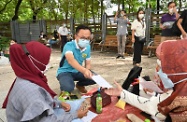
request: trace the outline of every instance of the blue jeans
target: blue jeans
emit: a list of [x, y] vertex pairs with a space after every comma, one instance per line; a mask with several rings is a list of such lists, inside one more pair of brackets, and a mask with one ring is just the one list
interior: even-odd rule
[[77, 85], [82, 86], [86, 86], [95, 84], [95, 81], [94, 81], [90, 79], [85, 78], [83, 74], [79, 72], [75, 73], [71, 73], [67, 72], [69, 73], [60, 73], [57, 77], [58, 80], [60, 84], [60, 87], [61, 91], [65, 91], [72, 92], [74, 89], [75, 85], [74, 81], [78, 81], [77, 84]]
[[51, 39], [50, 41], [49, 39], [50, 48], [52, 48], [52, 45], [58, 42], [56, 41]]

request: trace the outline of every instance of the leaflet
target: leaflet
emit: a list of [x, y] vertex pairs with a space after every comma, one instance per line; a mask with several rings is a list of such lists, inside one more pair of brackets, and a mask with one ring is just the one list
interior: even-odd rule
[[112, 88], [112, 84], [111, 86], [104, 78], [99, 75], [93, 75], [92, 78], [100, 87], [107, 88]]

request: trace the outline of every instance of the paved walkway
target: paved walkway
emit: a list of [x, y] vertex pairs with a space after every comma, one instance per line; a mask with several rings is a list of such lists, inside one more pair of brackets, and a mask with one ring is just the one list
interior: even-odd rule
[[[122, 84], [129, 71], [133, 66], [132, 65], [132, 57], [128, 56], [124, 59], [120, 59], [116, 60], [115, 58], [116, 54], [111, 52], [101, 52], [96, 51], [92, 52], [92, 69], [103, 77], [109, 82], [112, 84], [114, 79], [118, 82]], [[7, 65], [0, 65], [0, 106], [1, 106], [14, 79], [15, 79], [15, 75], [9, 64]], [[59, 84], [56, 78], [56, 73], [61, 57], [60, 51], [54, 49], [52, 52], [51, 56], [50, 63], [52, 67], [46, 74], [48, 81], [49, 85], [57, 94], [60, 93]], [[147, 56], [142, 56], [142, 62], [141, 66], [143, 67], [142, 75], [148, 75], [152, 76], [154, 73], [154, 68], [156, 63], [156, 59], [155, 57], [151, 58], [147, 58]], [[0, 109], [0, 122], [6, 122], [5, 111], [5, 109]], [[90, 89], [97, 86], [98, 85], [95, 85], [87, 87], [87, 89]]]

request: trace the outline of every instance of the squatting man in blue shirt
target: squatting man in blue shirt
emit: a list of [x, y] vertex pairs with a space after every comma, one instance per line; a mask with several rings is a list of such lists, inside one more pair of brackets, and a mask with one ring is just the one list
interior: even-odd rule
[[[75, 40], [73, 40], [65, 45], [62, 53], [62, 57], [60, 63], [60, 65], [57, 71], [57, 78], [60, 84], [60, 88], [63, 94], [64, 91], [68, 92], [72, 92], [74, 89], [75, 85], [74, 81], [78, 81], [76, 85], [76, 87], [79, 91], [83, 93], [87, 93], [87, 91], [85, 88], [85, 86], [91, 85], [96, 83], [91, 79], [92, 75], [92, 72], [90, 71], [91, 67], [90, 54], [90, 40], [91, 32], [90, 28], [84, 25], [79, 25], [76, 29]], [[85, 66], [82, 66], [83, 62], [85, 62]]]

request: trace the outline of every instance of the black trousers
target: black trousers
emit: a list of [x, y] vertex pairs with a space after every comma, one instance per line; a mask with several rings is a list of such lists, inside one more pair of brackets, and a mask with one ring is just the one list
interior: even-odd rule
[[144, 43], [139, 41], [139, 38], [135, 36], [134, 50], [133, 63], [141, 63], [141, 56], [144, 44]]
[[61, 35], [61, 53], [63, 50], [64, 45], [67, 43], [67, 36], [65, 36]]

